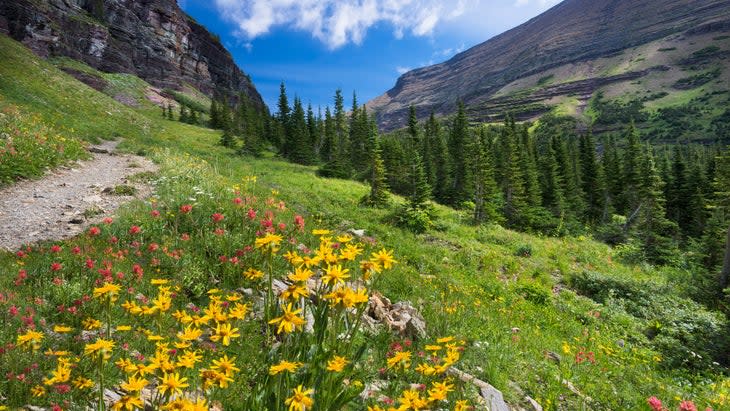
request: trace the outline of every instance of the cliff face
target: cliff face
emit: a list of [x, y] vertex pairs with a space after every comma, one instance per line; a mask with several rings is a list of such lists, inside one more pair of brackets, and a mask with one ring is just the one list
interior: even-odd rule
[[187, 82], [209, 96], [216, 90], [233, 95], [242, 92], [262, 108], [265, 104], [248, 77], [234, 62], [230, 54], [214, 36], [180, 9], [175, 0], [3, 0], [0, 4], [0, 32], [5, 32], [43, 57], [65, 56], [82, 61], [102, 71], [132, 73], [158, 87], [179, 89]]
[[623, 51], [676, 33], [726, 30], [730, 25], [730, 2], [723, 0], [566, 0], [548, 11], [517, 27], [457, 55], [443, 63], [410, 71], [399, 78], [394, 88], [366, 104], [376, 113], [380, 127], [387, 129], [403, 127], [407, 120], [409, 104], [415, 105], [421, 119], [432, 110], [441, 115], [453, 112], [457, 101], [461, 98], [467, 106], [482, 106], [489, 103], [503, 87], [519, 79], [545, 72], [552, 68], [615, 56]]

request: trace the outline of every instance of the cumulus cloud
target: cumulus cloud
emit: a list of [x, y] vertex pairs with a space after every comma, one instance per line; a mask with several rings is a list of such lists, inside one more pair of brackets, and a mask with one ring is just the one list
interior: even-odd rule
[[332, 50], [349, 43], [360, 44], [364, 39], [369, 28], [381, 22], [392, 25], [394, 34], [398, 39], [407, 33], [417, 36], [423, 36], [431, 34], [440, 21], [455, 19], [465, 13], [467, 2], [472, 3], [472, 0], [462, 0], [447, 2], [436, 0], [215, 0], [216, 6], [222, 16], [235, 24], [237, 28], [237, 35], [249, 40], [265, 34], [275, 27], [285, 27], [309, 32], [315, 38], [323, 42]]

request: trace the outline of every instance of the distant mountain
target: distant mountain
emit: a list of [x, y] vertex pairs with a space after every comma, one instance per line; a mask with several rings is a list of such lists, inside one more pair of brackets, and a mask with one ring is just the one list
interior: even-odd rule
[[595, 120], [597, 113], [591, 110], [594, 102], [619, 97], [625, 102], [634, 100], [657, 109], [703, 95], [697, 89], [703, 87], [707, 93], [716, 96], [728, 90], [730, 83], [730, 36], [722, 33], [730, 31], [730, 0], [566, 0], [546, 12], [519, 26], [459, 54], [446, 62], [410, 71], [401, 76], [393, 89], [367, 103], [376, 114], [380, 126], [387, 131], [405, 126], [410, 104], [416, 105], [419, 118], [424, 118], [432, 110], [441, 115], [452, 114], [459, 99], [465, 102], [471, 119], [481, 121], [499, 120], [505, 111], [512, 111], [520, 120], [531, 119], [550, 111], [577, 116], [588, 122]]
[[216, 91], [236, 95], [243, 91], [256, 105], [265, 106], [260, 95], [249, 78], [235, 63], [218, 38], [180, 9], [175, 0], [2, 0], [0, 4], [0, 30], [26, 45], [41, 57], [64, 56], [79, 60], [102, 71], [117, 73], [132, 73], [158, 87], [180, 89], [190, 85], [210, 96]]

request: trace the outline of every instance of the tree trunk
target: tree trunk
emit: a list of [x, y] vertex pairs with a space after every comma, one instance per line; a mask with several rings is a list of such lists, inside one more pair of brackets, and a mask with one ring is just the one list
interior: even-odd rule
[[720, 274], [720, 283], [721, 289], [725, 289], [728, 285], [728, 281], [730, 280], [730, 228], [728, 228], [724, 257], [722, 270]]

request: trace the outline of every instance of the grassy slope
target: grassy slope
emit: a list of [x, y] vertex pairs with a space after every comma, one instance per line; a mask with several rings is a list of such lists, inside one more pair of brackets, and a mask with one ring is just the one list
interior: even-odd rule
[[[708, 382], [690, 381], [685, 373], [660, 369], [659, 356], [647, 346], [642, 323], [620, 311], [608, 309], [570, 291], [556, 292], [570, 275], [593, 269], [614, 277], [640, 279], [659, 285], [667, 283], [666, 273], [648, 268], [626, 266], [614, 261], [612, 248], [585, 238], [542, 238], [494, 227], [475, 227], [464, 224], [468, 217], [447, 208], [438, 207], [443, 230], [422, 235], [401, 231], [383, 223], [388, 211], [359, 208], [358, 201], [368, 188], [350, 181], [326, 180], [316, 176], [313, 168], [294, 165], [272, 159], [241, 158], [217, 145], [217, 132], [159, 119], [159, 114], [130, 109], [74, 80], [48, 63], [36, 59], [21, 46], [0, 35], [0, 92], [6, 101], [42, 115], [51, 124], [74, 131], [85, 139], [127, 137], [123, 145], [131, 150], [151, 151], [161, 148], [206, 160], [217, 179], [216, 186], [239, 184], [245, 175], [258, 175], [260, 186], [278, 190], [290, 206], [326, 227], [364, 228], [389, 248], [394, 248], [400, 264], [383, 282], [381, 290], [393, 300], [410, 300], [424, 312], [432, 335], [452, 333], [469, 339], [472, 344], [467, 353], [468, 369], [506, 392], [511, 400], [519, 399], [508, 383], [514, 381], [549, 409], [563, 396], [567, 409], [641, 409], [650, 394], [666, 398], [697, 398], [704, 408], [714, 396]], [[596, 364], [574, 362], [577, 351], [595, 352]], [[567, 379], [579, 390], [596, 400], [583, 401], [560, 382]], [[132, 204], [121, 216], [131, 221], [144, 208]], [[558, 363], [548, 358], [550, 352], [558, 353], [563, 359]], [[529, 257], [516, 256], [518, 249], [531, 249]], [[10, 255], [0, 256], [0, 267], [12, 260]]]

